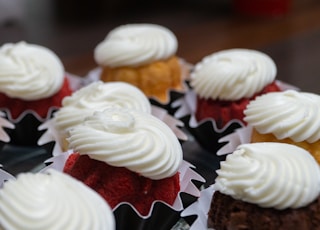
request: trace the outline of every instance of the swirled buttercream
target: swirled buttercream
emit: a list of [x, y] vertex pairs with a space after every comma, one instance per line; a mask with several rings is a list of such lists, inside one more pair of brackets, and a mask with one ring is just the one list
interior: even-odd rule
[[91, 84], [76, 91], [70, 97], [65, 97], [62, 103], [62, 108], [58, 111], [55, 114], [54, 120], [56, 129], [62, 133], [83, 121], [85, 117], [92, 115], [96, 111], [102, 111], [107, 108], [112, 107], [133, 109], [148, 113], [151, 113], [151, 106], [147, 97], [136, 87], [130, 84], [122, 82], [115, 82], [105, 83], [98, 81]]
[[220, 163], [221, 168], [217, 172], [218, 175], [215, 181], [214, 188], [222, 193], [229, 195], [236, 199], [251, 203], [256, 204], [262, 207], [270, 207], [278, 209], [295, 208], [303, 207], [309, 204], [319, 196], [320, 190], [320, 171], [319, 166], [313, 157], [305, 150], [297, 146], [281, 143], [270, 143], [264, 143], [244, 144], [239, 146], [236, 151], [228, 155], [225, 161]]
[[182, 151], [180, 143], [173, 132], [167, 125], [157, 118], [149, 114], [133, 110], [123, 109], [107, 109], [102, 112], [96, 112], [93, 116], [87, 117], [83, 123], [74, 127], [69, 131], [70, 135], [69, 139], [70, 147], [81, 154], [89, 155], [90, 158], [105, 162], [110, 165], [118, 167], [125, 167], [128, 169], [151, 179], [163, 179], [174, 175], [178, 170], [182, 162]]
[[244, 112], [245, 116], [244, 119], [248, 124], [256, 129], [259, 133], [264, 134], [270, 133], [277, 137], [280, 140], [287, 138], [289, 138], [296, 142], [306, 141], [310, 143], [317, 142], [320, 138], [320, 96], [312, 93], [300, 92], [291, 90], [280, 92], [274, 92], [259, 96], [254, 100], [250, 102]]
[[16, 180], [11, 180], [6, 182], [0, 192], [0, 229], [28, 229], [32, 230], [55, 229], [85, 230], [89, 229], [102, 230], [111, 230], [115, 229], [115, 222], [113, 214], [110, 208], [104, 200], [95, 192], [80, 182], [67, 175], [57, 171], [49, 170], [48, 173], [40, 173], [36, 174], [30, 173], [26, 173], [20, 174]]
[[177, 40], [174, 34], [168, 29], [162, 26], [153, 24], [126, 24], [118, 27], [109, 32], [109, 33], [103, 41], [97, 45], [94, 51], [94, 57], [96, 62], [102, 66], [114, 67], [127, 66], [141, 66], [159, 60], [164, 60], [174, 55], [177, 50]]
[[237, 100], [243, 98], [250, 98], [256, 93], [260, 92], [265, 86], [271, 83], [275, 80], [277, 68], [274, 62], [270, 57], [263, 53], [255, 50], [241, 49], [231, 49], [227, 50], [223, 50], [212, 54], [203, 58], [203, 60], [196, 64], [194, 70], [191, 74], [191, 81], [190, 83], [196, 93], [201, 97], [206, 99], [233, 100]]
[[44, 47], [38, 45], [30, 44], [24, 42], [20, 42], [15, 44], [9, 43], [3, 45], [0, 49], [0, 92], [1, 92], [13, 98], [19, 98], [25, 100], [34, 100], [46, 98], [52, 96], [60, 90], [64, 81], [64, 67], [57, 55], [50, 50]]

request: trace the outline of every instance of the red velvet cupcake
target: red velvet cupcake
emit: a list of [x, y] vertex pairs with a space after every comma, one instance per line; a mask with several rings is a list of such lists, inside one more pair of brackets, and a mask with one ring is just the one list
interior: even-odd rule
[[20, 42], [15, 44], [11, 43], [7, 43], [0, 47], [0, 64], [1, 68], [0, 79], [0, 109], [6, 113], [9, 120], [15, 122], [16, 128], [10, 135], [14, 144], [31, 145], [35, 145], [38, 137], [39, 137], [37, 129], [38, 125], [51, 116], [54, 111], [61, 106], [62, 99], [66, 96], [70, 95], [72, 91], [62, 63], [55, 53], [44, 47], [37, 45], [24, 42]]
[[243, 112], [250, 100], [254, 99], [256, 96], [270, 92], [282, 90], [279, 82], [275, 80], [277, 71], [275, 63], [270, 57], [263, 53], [255, 50], [241, 49], [229, 49], [214, 53], [206, 57], [195, 65], [194, 69], [191, 74], [190, 82], [191, 90], [185, 95], [184, 100], [176, 103], [181, 106], [174, 116], [181, 118], [186, 115], [190, 115], [189, 120], [187, 116], [184, 121], [192, 134], [205, 149], [214, 153], [224, 145], [217, 141], [222, 137], [245, 125]]
[[74, 127], [69, 131], [70, 135], [68, 139], [70, 146], [76, 153], [70, 155], [64, 167], [64, 172], [67, 173], [83, 182], [103, 196], [113, 209], [121, 203], [125, 202], [131, 205], [143, 216], [148, 215], [152, 208], [152, 204], [156, 201], [161, 201], [172, 207], [180, 190], [180, 180], [178, 170], [182, 162], [182, 151], [181, 146], [176, 136], [168, 126], [157, 118], [149, 114], [134, 110], [111, 108], [87, 117], [83, 123]]
[[196, 119], [199, 121], [209, 118], [214, 119], [218, 128], [223, 128], [230, 120], [237, 120], [243, 123], [243, 111], [250, 100], [254, 99], [257, 96], [268, 92], [281, 91], [280, 87], [275, 83], [276, 71], [276, 65], [270, 57], [263, 53], [255, 50], [239, 49], [231, 49], [214, 53], [206, 57], [196, 65], [191, 77], [190, 85], [197, 95]]
[[28, 110], [34, 111], [40, 118], [45, 119], [48, 115], [48, 111], [55, 106], [57, 108], [61, 106], [61, 102], [64, 97], [71, 94], [69, 83], [66, 77], [63, 65], [58, 57], [50, 50], [41, 46], [33, 44], [28, 44], [24, 42], [20, 42], [15, 44], [9, 43], [3, 45], [0, 49], [0, 66], [3, 66], [0, 81], [0, 108], [6, 109], [10, 112], [10, 117], [14, 120], [18, 118], [22, 113]]

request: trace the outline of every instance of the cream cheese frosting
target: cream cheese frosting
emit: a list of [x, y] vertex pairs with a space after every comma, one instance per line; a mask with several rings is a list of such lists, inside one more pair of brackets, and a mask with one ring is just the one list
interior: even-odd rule
[[148, 113], [151, 113], [151, 105], [148, 99], [141, 90], [134, 86], [124, 82], [114, 82], [104, 83], [100, 81], [97, 81], [76, 91], [70, 96], [64, 98], [62, 102], [62, 108], [54, 114], [55, 128], [62, 134], [72, 127], [82, 122], [84, 118], [91, 115], [96, 111], [102, 111], [107, 108], [112, 107], [133, 109]]
[[214, 189], [231, 196], [236, 199], [255, 204], [267, 208], [274, 208], [282, 210], [288, 208], [299, 208], [308, 205], [318, 197], [320, 193], [320, 170], [319, 166], [313, 157], [305, 150], [297, 146], [281, 143], [270, 143], [263, 143], [245, 144], [241, 145], [231, 154], [227, 155], [226, 160], [220, 163], [221, 168], [217, 172], [218, 175], [215, 181]]
[[162, 26], [154, 24], [127, 24], [118, 27], [109, 32], [109, 33], [103, 41], [97, 45], [94, 51], [94, 56], [95, 60], [99, 65], [111, 67], [130, 66], [139, 66], [151, 63], [155, 61], [167, 59], [175, 54], [177, 50], [177, 40], [172, 31]]
[[272, 133], [278, 140], [289, 138], [296, 142], [306, 141], [310, 143], [317, 142], [320, 138], [320, 96], [316, 94], [291, 90], [280, 92], [274, 92], [259, 96], [254, 100], [250, 102], [244, 112], [245, 116], [244, 119], [248, 124], [256, 129], [259, 133], [263, 134]]
[[20, 42], [18, 43], [7, 43], [0, 47], [0, 91], [10, 97], [26, 100], [35, 100], [50, 97], [60, 90], [64, 81], [64, 74], [65, 74], [63, 65], [57, 55], [47, 48], [37, 45], [24, 42]]
[[13, 229], [48, 230], [52, 229], [85, 230], [89, 229], [96, 230], [111, 230], [115, 229], [115, 221], [112, 211], [102, 197], [82, 183], [65, 174], [51, 169], [46, 173], [23, 173], [18, 175], [17, 180], [10, 180], [5, 182], [4, 186], [0, 191], [0, 229]]
[[174, 175], [178, 170], [182, 162], [182, 149], [180, 144], [174, 133], [167, 125], [157, 118], [149, 114], [134, 110], [120, 109], [107, 109], [102, 112], [96, 112], [93, 116], [87, 117], [83, 123], [70, 129], [70, 135], [68, 139], [71, 148], [75, 151], [88, 156], [93, 159], [105, 162], [110, 165], [118, 167], [124, 167], [145, 177], [156, 180], [166, 178]]
[[190, 83], [195, 92], [202, 98], [217, 100], [233, 100], [233, 101], [244, 98], [250, 98], [256, 93], [260, 92], [267, 85], [271, 83], [275, 80], [277, 69], [273, 60], [267, 55], [259, 51], [246, 49], [229, 49], [216, 52], [203, 58], [200, 62], [195, 65], [194, 70], [191, 74], [191, 79]]

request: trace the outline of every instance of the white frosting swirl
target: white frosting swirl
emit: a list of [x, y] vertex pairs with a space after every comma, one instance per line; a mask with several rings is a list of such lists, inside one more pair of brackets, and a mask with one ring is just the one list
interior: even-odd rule
[[34, 100], [46, 98], [52, 96], [60, 90], [64, 81], [64, 67], [57, 55], [50, 50], [44, 47], [38, 45], [28, 44], [24, 42], [20, 42], [15, 44], [9, 43], [3, 45], [0, 49], [0, 91], [13, 98], [19, 98], [25, 100]]
[[277, 70], [274, 62], [270, 57], [263, 53], [255, 50], [241, 49], [231, 49], [227, 50], [224, 50], [217, 52], [205, 57], [202, 61], [196, 64], [194, 70], [191, 74], [191, 85], [196, 93], [201, 97], [206, 99], [235, 100], [243, 98], [250, 98], [256, 93], [260, 92], [267, 85], [271, 83], [275, 80]]
[[85, 230], [90, 229], [95, 230], [108, 229], [115, 229], [115, 221], [112, 211], [102, 197], [82, 183], [65, 174], [50, 169], [47, 174], [41, 173], [36, 174], [30, 173], [26, 173], [20, 174], [16, 180], [10, 180], [5, 183], [3, 189], [0, 190], [0, 229], [21, 229], [44, 230], [56, 229]]
[[105, 83], [98, 81], [86, 86], [75, 92], [70, 96], [64, 98], [62, 102], [63, 107], [58, 111], [55, 114], [54, 120], [56, 129], [60, 132], [65, 132], [73, 126], [81, 123], [85, 117], [92, 115], [96, 111], [102, 111], [107, 108], [112, 107], [133, 109], [148, 113], [151, 113], [151, 105], [148, 99], [143, 92], [133, 85], [123, 82], [113, 82]]
[[102, 112], [97, 112], [92, 116], [88, 117], [83, 124], [76, 126], [70, 130], [70, 136], [68, 139], [70, 147], [82, 154], [90, 155], [90, 158], [105, 162], [110, 165], [120, 167], [125, 167], [148, 178], [157, 180], [173, 176], [178, 170], [182, 161], [182, 151], [180, 143], [173, 132], [167, 125], [157, 118], [151, 115], [137, 111], [124, 109], [108, 109]]
[[100, 44], [98, 44], [94, 51], [94, 58], [97, 63], [103, 66], [115, 67], [124, 66], [139, 66], [150, 63], [155, 61], [167, 59], [175, 54], [177, 50], [177, 40], [174, 34], [168, 29], [162, 26], [153, 24], [127, 24], [113, 29]]
[[214, 188], [222, 193], [229, 195], [236, 199], [255, 204], [266, 208], [270, 207], [278, 209], [295, 208], [303, 207], [309, 204], [319, 196], [320, 190], [320, 170], [319, 166], [313, 157], [305, 150], [296, 146], [282, 143], [264, 143], [244, 144], [239, 146], [233, 153], [228, 155], [225, 161], [220, 163], [221, 169], [217, 170], [218, 175], [215, 181]]
[[293, 90], [289, 90], [282, 92], [274, 92], [263, 95], [250, 102], [244, 112], [245, 116], [244, 120], [251, 126], [255, 128], [258, 132], [263, 134], [272, 133], [278, 140], [289, 138], [296, 142], [306, 141], [312, 143], [320, 139], [320, 96], [315, 94], [295, 91]]

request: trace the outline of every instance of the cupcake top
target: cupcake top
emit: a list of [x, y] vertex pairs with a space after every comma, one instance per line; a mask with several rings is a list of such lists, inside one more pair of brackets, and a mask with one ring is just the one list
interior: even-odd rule
[[245, 144], [241, 145], [231, 154], [227, 155], [226, 160], [220, 163], [221, 168], [217, 172], [218, 175], [215, 181], [214, 189], [231, 196], [236, 199], [255, 204], [267, 208], [283, 209], [290, 208], [298, 208], [306, 206], [316, 199], [319, 195], [320, 191], [320, 170], [319, 166], [313, 157], [305, 150], [297, 146], [281, 143], [270, 143], [263, 143]]
[[31, 100], [43, 99], [51, 96], [58, 92], [62, 86], [64, 81], [64, 68], [60, 60], [54, 52], [44, 47], [37, 45], [24, 42], [20, 42], [15, 44], [11, 43], [7, 43], [0, 47], [0, 91], [10, 97], [17, 98], [30, 101]]
[[102, 111], [109, 107], [125, 108], [134, 109], [151, 114], [151, 106], [148, 99], [140, 89], [130, 84], [123, 82], [113, 82], [105, 83], [98, 81], [91, 84], [76, 91], [71, 96], [63, 98], [62, 104], [62, 108], [54, 114], [54, 120], [56, 129], [60, 132], [64, 132], [73, 126], [82, 122], [84, 118], [91, 115], [96, 111]]
[[248, 124], [256, 129], [260, 134], [272, 133], [278, 140], [289, 138], [296, 142], [306, 141], [312, 143], [320, 139], [320, 96], [312, 93], [300, 92], [291, 90], [280, 92], [274, 92], [262, 95], [250, 102], [244, 112], [245, 116], [244, 119]]
[[94, 56], [95, 60], [99, 65], [112, 67], [127, 66], [139, 66], [151, 63], [158, 60], [164, 60], [174, 55], [177, 50], [177, 40], [174, 34], [168, 29], [162, 26], [153, 24], [126, 24], [118, 27], [109, 32], [109, 33], [103, 41], [97, 45], [94, 51]]
[[30, 173], [19, 174], [16, 180], [10, 180], [5, 183], [3, 189], [0, 190], [0, 229], [31, 229], [35, 230], [52, 229], [71, 229], [69, 230], [92, 229], [98, 230], [103, 229], [115, 229], [115, 221], [112, 211], [102, 197], [82, 183], [63, 173], [53, 170], [49, 170], [47, 174], [41, 173], [36, 174]]
[[173, 176], [178, 170], [182, 162], [182, 148], [177, 138], [173, 132], [167, 125], [157, 118], [149, 114], [133, 110], [112, 108], [114, 109], [107, 109], [102, 112], [95, 112], [93, 116], [87, 117], [83, 123], [72, 128], [69, 132], [70, 134], [68, 140], [72, 149], [77, 152], [87, 155], [93, 159], [105, 162], [110, 165], [118, 167], [124, 167], [145, 177], [156, 180]]
[[196, 64], [194, 70], [191, 74], [191, 79], [190, 83], [194, 90], [201, 98], [217, 100], [228, 100], [233, 101], [245, 98], [250, 98], [255, 94], [263, 90], [265, 86], [271, 83], [275, 80], [277, 70], [274, 62], [270, 57], [263, 53], [255, 50], [241, 49], [229, 49], [214, 53], [203, 58], [200, 62]]

